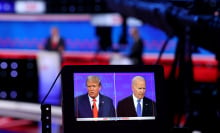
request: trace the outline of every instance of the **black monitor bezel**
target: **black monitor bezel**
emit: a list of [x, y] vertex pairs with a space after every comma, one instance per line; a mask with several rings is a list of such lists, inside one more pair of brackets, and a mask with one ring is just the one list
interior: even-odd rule
[[[144, 65], [140, 66], [132, 65], [67, 65], [62, 68], [61, 78], [62, 84], [62, 101], [61, 106], [62, 104], [63, 124], [63, 129], [64, 133], [75, 130], [79, 131], [88, 130], [92, 130], [98, 128], [100, 132], [107, 129], [109, 131], [113, 130], [114, 132], [116, 129], [121, 131], [128, 130], [137, 129], [142, 130], [146, 129], [150, 132], [159, 132], [161, 131], [166, 132], [169, 127], [168, 108], [168, 104], [167, 97], [164, 85], [164, 71], [163, 66], [159, 65]], [[75, 121], [77, 120], [72, 118], [74, 118], [74, 92], [73, 85], [74, 87], [73, 78], [73, 73], [77, 73], [79, 72], [83, 73], [92, 72], [154, 72], [155, 80], [156, 109], [157, 111], [156, 120], [133, 120], [103, 121]]]

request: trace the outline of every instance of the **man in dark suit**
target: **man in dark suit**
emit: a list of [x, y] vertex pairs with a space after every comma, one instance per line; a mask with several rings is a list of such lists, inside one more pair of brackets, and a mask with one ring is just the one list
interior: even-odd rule
[[43, 49], [49, 51], [54, 52], [58, 52], [58, 53], [60, 57], [61, 63], [63, 62], [63, 55], [65, 48], [65, 44], [66, 46], [64, 38], [60, 36], [60, 33], [58, 27], [52, 26], [54, 27], [51, 27], [50, 31], [50, 35], [46, 40], [45, 44], [44, 44], [43, 48], [41, 48], [43, 46], [40, 46], [40, 50], [41, 49]]
[[[75, 98], [75, 116], [78, 118], [83, 118], [102, 117], [115, 117], [115, 111], [113, 103], [113, 100], [110, 98], [101, 94], [100, 95], [101, 86], [101, 82], [98, 76], [88, 76], [86, 83], [88, 93], [81, 95]], [[97, 114], [95, 113], [96, 111], [97, 113]]]
[[130, 54], [127, 56], [130, 58], [134, 65], [144, 65], [144, 63], [142, 57], [144, 50], [143, 52], [144, 48], [144, 44], [142, 38], [140, 37], [139, 30], [138, 31], [137, 27], [132, 27], [130, 30], [130, 34], [133, 39], [133, 43]]
[[56, 26], [52, 27], [50, 31], [50, 35], [47, 39], [46, 41], [45, 48], [43, 49], [50, 51], [57, 51], [61, 53], [64, 51], [65, 46], [65, 42], [64, 40], [60, 35], [58, 27], [54, 27]]
[[132, 95], [125, 98], [118, 102], [117, 109], [117, 116], [120, 117], [134, 117], [151, 116], [155, 116], [156, 114], [156, 106], [155, 102], [145, 96], [146, 90], [146, 82], [144, 78], [140, 76], [135, 76], [132, 80], [132, 90], [133, 94]]

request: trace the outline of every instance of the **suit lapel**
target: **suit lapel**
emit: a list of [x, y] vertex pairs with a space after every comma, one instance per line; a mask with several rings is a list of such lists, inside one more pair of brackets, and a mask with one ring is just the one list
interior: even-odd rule
[[128, 110], [130, 113], [128, 114], [132, 114], [130, 115], [134, 117], [137, 116], [136, 111], [133, 100], [133, 98], [134, 97], [130, 96], [128, 102], [129, 107]]
[[144, 98], [143, 101], [143, 113], [142, 111], [143, 115], [144, 116], [147, 114], [148, 110], [148, 106], [149, 104], [146, 98]]
[[153, 105], [154, 103], [150, 100], [145, 97], [144, 99], [143, 106], [143, 116], [149, 116], [154, 115], [153, 110]]
[[98, 111], [99, 117], [102, 117], [103, 116], [103, 112], [104, 100], [102, 95], [100, 93], [99, 96], [100, 94], [99, 99], [99, 113]]
[[88, 96], [88, 94], [86, 95], [85, 96], [83, 101], [85, 101], [83, 107], [86, 109], [84, 110], [88, 110], [88, 115], [92, 117], [93, 117], [92, 112], [92, 111], [90, 103]]

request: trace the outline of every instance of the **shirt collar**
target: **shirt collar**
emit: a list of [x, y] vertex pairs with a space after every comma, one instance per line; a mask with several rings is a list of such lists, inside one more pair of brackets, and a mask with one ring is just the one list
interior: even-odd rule
[[[132, 96], [134, 101], [137, 102], [138, 98], [135, 97], [134, 94]], [[140, 102], [144, 101], [143, 100], [143, 99], [144, 98], [140, 99]]]
[[[99, 93], [98, 96], [95, 98], [98, 103], [99, 100]], [[88, 95], [90, 101], [93, 101], [93, 98]]]

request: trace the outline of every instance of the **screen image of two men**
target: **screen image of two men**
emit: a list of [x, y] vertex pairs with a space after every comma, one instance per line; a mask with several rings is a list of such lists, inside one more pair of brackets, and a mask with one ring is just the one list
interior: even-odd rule
[[[97, 76], [98, 75], [88, 75], [80, 73], [75, 75], [74, 82], [74, 109], [76, 118], [91, 118], [114, 117], [138, 117], [136, 118], [151, 116], [155, 116], [156, 114], [155, 86], [154, 77], [153, 73], [131, 73], [127, 74], [123, 73], [111, 74], [112, 73], [105, 74], [101, 73]], [[86, 89], [80, 88], [79, 84], [83, 84], [83, 81]], [[147, 88], [147, 84], [149, 84], [149, 91]], [[104, 79], [105, 83], [102, 83]]]

